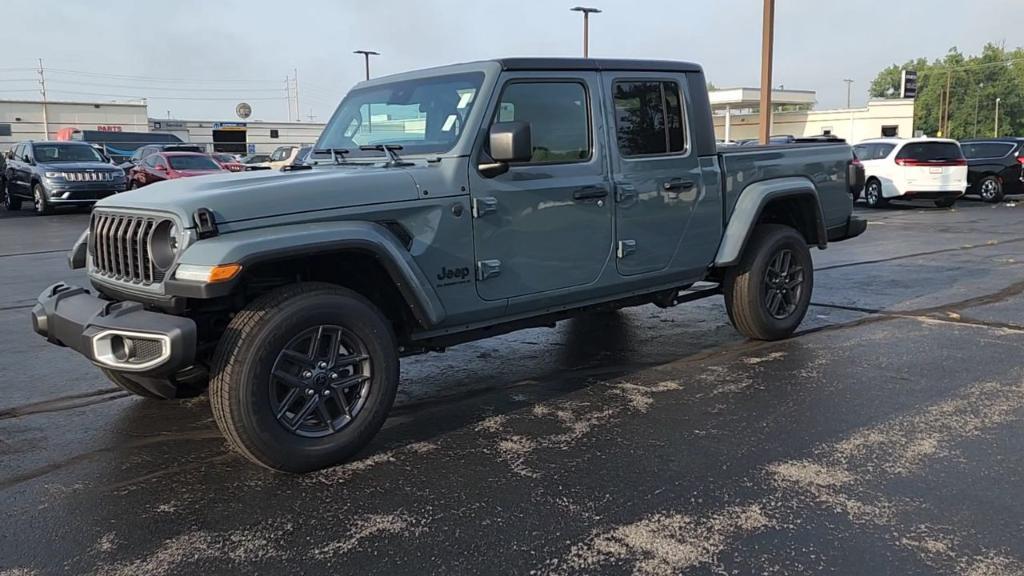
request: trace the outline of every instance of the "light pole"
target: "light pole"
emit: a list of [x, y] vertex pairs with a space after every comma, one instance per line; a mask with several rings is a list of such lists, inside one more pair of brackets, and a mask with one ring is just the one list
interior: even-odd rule
[[998, 137], [999, 133], [999, 110], [1001, 98], [997, 97], [995, 101], [995, 120], [994, 133], [994, 137]]
[[589, 15], [593, 13], [601, 13], [602, 11], [596, 8], [580, 6], [578, 6], [571, 8], [571, 11], [581, 12], [583, 15], [583, 58], [589, 58]]
[[851, 90], [854, 80], [850, 79], [842, 79], [847, 85], [847, 108], [850, 109], [851, 107]]
[[764, 0], [763, 17], [760, 103], [760, 144], [768, 144], [770, 139], [772, 117], [771, 104], [773, 49], [774, 16], [775, 0]]
[[381, 54], [375, 51], [363, 50], [354, 50], [353, 53], [357, 54], [361, 54], [364, 56], [365, 68], [365, 79], [368, 80], [370, 79], [370, 67], [369, 62], [370, 56], [376, 56]]

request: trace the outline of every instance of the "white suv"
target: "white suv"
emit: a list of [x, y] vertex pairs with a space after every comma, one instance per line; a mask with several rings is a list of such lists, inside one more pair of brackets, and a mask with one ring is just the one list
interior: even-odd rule
[[864, 194], [867, 205], [874, 208], [885, 206], [890, 200], [932, 200], [938, 207], [950, 207], [965, 193], [967, 186], [967, 164], [959, 144], [955, 140], [932, 138], [898, 139], [893, 138], [884, 138], [864, 141], [854, 146], [854, 152], [863, 165], [865, 172], [865, 183]]

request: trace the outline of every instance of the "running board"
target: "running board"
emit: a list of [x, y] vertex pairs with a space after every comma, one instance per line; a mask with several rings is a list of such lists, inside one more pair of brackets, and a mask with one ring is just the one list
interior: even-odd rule
[[663, 308], [669, 308], [677, 305], [702, 299], [722, 294], [722, 288], [720, 284], [716, 284], [711, 287], [696, 289], [689, 288], [666, 293], [665, 295], [654, 300], [654, 304]]

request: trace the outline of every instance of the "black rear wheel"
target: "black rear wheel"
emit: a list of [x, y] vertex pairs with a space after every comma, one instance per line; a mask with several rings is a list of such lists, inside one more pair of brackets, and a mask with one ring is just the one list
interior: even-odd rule
[[958, 199], [959, 198], [953, 197], [951, 198], [945, 198], [933, 201], [935, 206], [941, 208], [949, 208], [955, 205]]
[[305, 283], [280, 288], [252, 302], [232, 320], [214, 355], [210, 393], [215, 420], [231, 445], [250, 460], [272, 469], [290, 472], [306, 472], [341, 463], [367, 444], [382, 426], [397, 392], [399, 362], [396, 342], [389, 322], [372, 303], [353, 291], [327, 284]]
[[21, 199], [14, 196], [12, 192], [13, 185], [9, 181], [5, 181], [2, 191], [3, 193], [3, 202], [4, 208], [8, 211], [17, 211], [21, 209]]
[[790, 336], [801, 323], [808, 309], [813, 288], [813, 265], [806, 241], [800, 233], [788, 226], [776, 224], [763, 224], [757, 226], [749, 239], [740, 262], [727, 272], [724, 285], [725, 300], [730, 319], [738, 331], [750, 338], [761, 340], [777, 340]]
[[999, 202], [1003, 199], [1004, 195], [1002, 183], [996, 176], [987, 176], [977, 184], [979, 195], [984, 202], [995, 203]]

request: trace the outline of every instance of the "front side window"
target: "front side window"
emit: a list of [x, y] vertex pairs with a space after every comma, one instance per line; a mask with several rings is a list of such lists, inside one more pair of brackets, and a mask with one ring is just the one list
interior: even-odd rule
[[42, 163], [83, 162], [103, 162], [104, 160], [92, 146], [79, 144], [35, 144], [33, 152], [35, 161]]
[[590, 157], [590, 125], [586, 90], [582, 84], [575, 82], [514, 82], [507, 85], [503, 91], [494, 121], [499, 122], [521, 121], [530, 123], [533, 150], [529, 163], [558, 163], [584, 161]]
[[686, 140], [680, 90], [676, 82], [656, 81], [622, 81], [614, 83], [613, 90], [617, 139], [620, 152], [623, 157], [672, 154], [685, 151]]
[[360, 146], [387, 144], [403, 146], [402, 154], [442, 154], [452, 149], [463, 135], [468, 116], [476, 102], [476, 97], [484, 77], [483, 73], [475, 72], [400, 81], [371, 86], [350, 92], [328, 124], [316, 146], [317, 149], [348, 149], [347, 157], [379, 157], [382, 153], [373, 150], [361, 151]]

